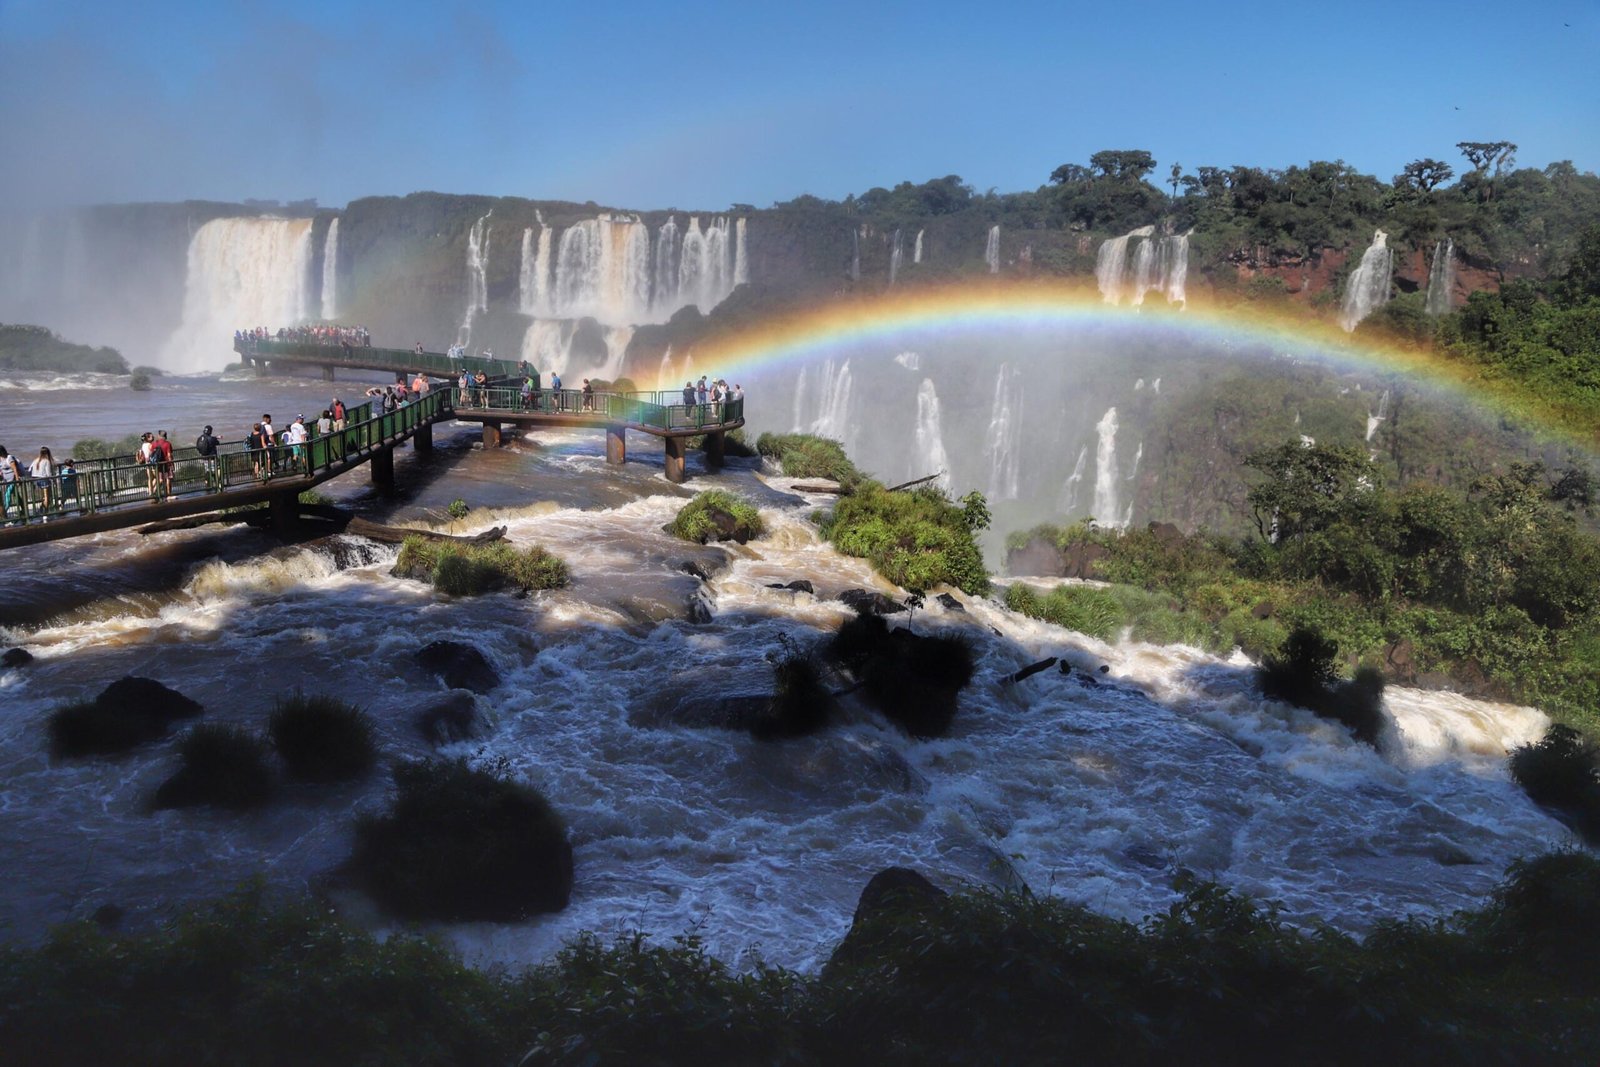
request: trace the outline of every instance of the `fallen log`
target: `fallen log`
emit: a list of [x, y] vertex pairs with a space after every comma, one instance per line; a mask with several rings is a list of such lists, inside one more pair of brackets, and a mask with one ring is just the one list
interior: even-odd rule
[[794, 492], [841, 495], [847, 495], [847, 489], [835, 483], [797, 483], [791, 487]]
[[1033, 675], [1049, 669], [1058, 663], [1057, 657], [1051, 657], [1025, 667], [1004, 677], [999, 681], [1002, 686], [1013, 685]]
[[885, 491], [892, 492], [899, 491], [932, 481], [942, 476], [945, 472], [941, 471], [933, 474], [902, 483], [890, 487]]
[[251, 516], [251, 512], [223, 512], [219, 511], [151, 522], [134, 528], [134, 532], [143, 535], [179, 530], [191, 529], [213, 524], [236, 524], [245, 523]]
[[467, 544], [484, 544], [504, 540], [507, 527], [498, 526], [471, 536], [455, 536], [427, 530], [390, 526], [373, 522], [354, 516], [345, 528], [345, 533], [388, 544], [399, 544], [409, 537], [419, 537], [428, 541]]

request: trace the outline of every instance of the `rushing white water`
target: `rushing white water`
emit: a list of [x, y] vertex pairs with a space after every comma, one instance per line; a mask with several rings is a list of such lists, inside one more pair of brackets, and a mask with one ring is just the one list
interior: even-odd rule
[[811, 432], [840, 442], [849, 450], [856, 430], [851, 411], [852, 391], [852, 379], [849, 359], [838, 364], [833, 360], [829, 360], [816, 369], [819, 376], [819, 404], [818, 413], [811, 423]]
[[648, 227], [634, 218], [603, 215], [577, 223], [562, 232], [556, 257], [553, 315], [563, 318], [593, 317], [605, 324], [633, 323], [647, 320], [650, 312], [651, 269]]
[[1002, 363], [997, 374], [988, 432], [990, 467], [987, 491], [989, 499], [997, 501], [1017, 499], [1020, 495], [1021, 439], [1023, 420], [1023, 401], [1021, 377], [1014, 364]]
[[747, 236], [747, 220], [741, 216], [735, 223], [735, 247], [734, 260], [733, 287], [749, 283], [749, 267], [746, 244]]
[[[1141, 306], [1149, 292], [1159, 293], [1169, 303], [1185, 306], [1189, 240], [1189, 233], [1156, 238], [1154, 226], [1146, 226], [1103, 242], [1097, 252], [1096, 281], [1104, 302], [1114, 305], [1126, 302], [1131, 306]], [[1133, 267], [1129, 267], [1129, 248], [1132, 247]]]
[[184, 305], [181, 324], [164, 346], [160, 362], [166, 368], [184, 373], [217, 370], [232, 360], [230, 340], [235, 330], [256, 326], [274, 327], [305, 322], [311, 317], [310, 288], [313, 219], [240, 217], [210, 220], [196, 231], [188, 247]]
[[332, 322], [337, 320], [338, 313], [337, 298], [339, 217], [335, 217], [330, 222], [325, 239], [321, 286], [321, 316], [323, 320]]
[[889, 282], [891, 286], [895, 284], [902, 264], [903, 252], [902, 231], [896, 228], [892, 239], [889, 272]]
[[989, 274], [998, 274], [1000, 267], [1000, 225], [993, 225], [988, 232], [986, 242], [984, 258]]
[[898, 365], [912, 371], [919, 371], [921, 367], [921, 358], [920, 353], [908, 350], [895, 355], [894, 362]]
[[567, 366], [572, 340], [577, 331], [577, 323], [573, 320], [535, 319], [530, 324], [524, 335], [520, 358], [527, 361], [542, 374], [547, 376], [551, 371], [564, 372]]
[[656, 318], [665, 318], [678, 308], [678, 266], [681, 255], [681, 235], [674, 216], [669, 216], [659, 229], [656, 237], [653, 297], [653, 310]]
[[1452, 310], [1455, 275], [1453, 256], [1453, 239], [1447, 239], [1437, 243], [1430, 266], [1429, 279], [1424, 308], [1428, 314], [1436, 316], [1448, 314]]
[[[957, 593], [963, 614], [929, 601], [914, 626], [969, 639], [979, 667], [948, 738], [923, 743], [901, 734], [853, 695], [835, 725], [814, 736], [772, 744], [696, 722], [715, 694], [761, 693], [770, 685], [763, 659], [787, 641], [820, 642], [851, 613], [831, 597], [848, 587], [883, 588], [864, 560], [838, 556], [806, 518], [833, 498], [793, 496], [791, 478], [762, 485], [736, 461], [725, 475], [696, 477], [757, 499], [770, 533], [741, 551], [699, 549], [661, 532], [685, 498], [626, 467], [614, 475], [638, 494], [624, 503], [581, 509], [548, 501], [476, 510], [459, 534], [504, 525], [513, 544], [546, 544], [572, 566], [572, 588], [528, 597], [447, 598], [387, 574], [394, 550], [367, 545], [340, 563], [325, 545], [200, 566], [167, 603], [89, 614], [5, 639], [26, 643], [38, 657], [26, 670], [0, 673], [7, 714], [0, 718], [0, 865], [28, 874], [0, 882], [0, 928], [37, 941], [47, 926], [116, 902], [135, 927], [261, 874], [274, 886], [298, 891], [349, 856], [352, 820], [389, 803], [388, 776], [312, 793], [294, 786], [273, 806], [247, 816], [145, 810], [143, 800], [174, 765], [170, 740], [117, 760], [47, 761], [41, 741], [48, 712], [130, 671], [165, 679], [207, 706], [207, 719], [260, 731], [273, 699], [301, 680], [372, 679], [345, 689], [374, 716], [385, 761], [429, 756], [410, 718], [442, 690], [411, 664], [419, 645], [436, 638], [473, 642], [497, 668], [501, 684], [477, 701], [487, 734], [445, 750], [539, 787], [568, 821], [575, 851], [576, 888], [567, 910], [518, 924], [440, 924], [429, 929], [479, 963], [544, 961], [580, 930], [608, 937], [637, 927], [662, 940], [693, 929], [713, 955], [744, 968], [754, 947], [770, 963], [816, 969], [848, 927], [862, 884], [884, 865], [914, 866], [951, 885], [1026, 886], [1124, 919], [1162, 912], [1176, 899], [1173, 877], [1184, 869], [1281, 905], [1285, 918], [1362, 933], [1380, 918], [1439, 915], [1479, 903], [1510, 862], [1570, 839], [1508, 780], [1505, 751], [1539, 737], [1548, 720], [1534, 710], [1390, 686], [1384, 703], [1395, 724], [1376, 752], [1327, 721], [1258, 696], [1243, 657], [1214, 657], [1186, 647], [1103, 643]], [[478, 485], [495, 471], [539, 494], [591, 484], [608, 473], [596, 434], [546, 434], [514, 473], [505, 454], [465, 453], [460, 485]], [[1024, 686], [1000, 686], [1002, 675], [1046, 656], [1062, 657], [1097, 687], [1049, 671]], [[681, 599], [693, 590], [708, 601], [713, 619], [698, 626], [680, 618]], [[703, 586], [678, 568], [689, 557], [727, 561]], [[800, 578], [813, 582], [817, 596], [768, 586]]]
[[1364, 253], [1356, 269], [1348, 279], [1341, 305], [1340, 324], [1347, 333], [1353, 331], [1359, 323], [1389, 299], [1392, 270], [1392, 252], [1387, 246], [1387, 234], [1377, 229], [1371, 244]]
[[489, 249], [489, 236], [488, 221], [492, 213], [492, 209], [474, 223], [469, 232], [466, 259], [468, 286], [467, 303], [461, 327], [458, 333], [458, 344], [470, 347], [473, 321], [476, 315], [487, 310], [488, 301], [486, 272]]
[[1079, 505], [1081, 486], [1085, 477], [1088, 453], [1087, 444], [1080, 447], [1073, 469], [1064, 481], [1058, 499], [1058, 508], [1064, 516], [1071, 518], [1076, 516]]
[[940, 405], [935, 386], [931, 379], [924, 378], [919, 387], [917, 398], [917, 416], [914, 443], [918, 469], [911, 476], [917, 477], [937, 473], [941, 476], [935, 482], [944, 488], [949, 486], [949, 464], [942, 433]]
[[1115, 441], [1118, 425], [1116, 407], [1111, 407], [1096, 425], [1097, 437], [1096, 470], [1093, 500], [1093, 516], [1097, 523], [1107, 526], [1121, 525], [1121, 518], [1118, 508], [1118, 473], [1115, 448]]
[[1385, 389], [1382, 393], [1375, 411], [1369, 411], [1364, 438], [1365, 442], [1370, 443], [1381, 423], [1387, 419], [1388, 408], [1390, 397], [1390, 391]]
[[920, 264], [923, 260], [923, 248], [924, 230], [919, 229], [915, 238], [913, 253], [913, 264]]
[[691, 216], [679, 243], [676, 279], [676, 297], [670, 310], [693, 304], [703, 313], [708, 313], [733, 291], [740, 268], [734, 260], [739, 242], [730, 238], [730, 223], [726, 217], [715, 217], [703, 233], [697, 216]]
[[860, 227], [852, 229], [852, 253], [850, 271], [850, 278], [852, 282], [859, 281], [860, 277]]

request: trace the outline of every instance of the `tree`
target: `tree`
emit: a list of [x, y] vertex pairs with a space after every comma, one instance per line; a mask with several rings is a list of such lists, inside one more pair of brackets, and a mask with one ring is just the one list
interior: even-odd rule
[[1398, 188], [1410, 189], [1426, 193], [1431, 192], [1434, 188], [1453, 177], [1453, 169], [1447, 163], [1430, 158], [1425, 158], [1407, 164], [1400, 175], [1395, 176], [1393, 184]]
[[1508, 166], [1513, 162], [1518, 146], [1508, 141], [1496, 142], [1459, 142], [1456, 146], [1468, 159], [1472, 163], [1474, 172], [1483, 172], [1493, 165], [1495, 177], [1499, 175], [1504, 167]]
[[1050, 175], [1050, 182], [1061, 185], [1076, 184], [1092, 180], [1093, 174], [1089, 168], [1079, 164], [1067, 163], [1057, 167]]
[[1175, 162], [1170, 166], [1169, 177], [1169, 183], [1172, 188], [1172, 196], [1176, 200], [1178, 186], [1183, 179], [1182, 170], [1182, 164]]
[[1295, 441], [1251, 454], [1244, 460], [1246, 466], [1264, 475], [1267, 480], [1249, 489], [1246, 496], [1261, 538], [1271, 542], [1281, 542], [1326, 529], [1340, 519], [1375, 486], [1377, 473], [1373, 464], [1359, 448], [1317, 445]]
[[1147, 150], [1103, 150], [1090, 156], [1090, 167], [1104, 176], [1119, 181], [1140, 181], [1156, 167], [1156, 161]]

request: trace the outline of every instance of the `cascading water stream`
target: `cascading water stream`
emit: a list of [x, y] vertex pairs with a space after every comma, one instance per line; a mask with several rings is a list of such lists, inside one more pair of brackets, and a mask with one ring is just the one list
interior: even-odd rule
[[1020, 495], [1021, 437], [1023, 415], [1021, 377], [1012, 363], [1002, 363], [997, 375], [988, 433], [990, 445], [990, 471], [988, 485], [988, 498], [996, 501], [1017, 499]]
[[336, 321], [338, 313], [337, 298], [339, 217], [331, 219], [325, 239], [321, 285], [321, 319], [331, 322]]
[[903, 253], [902, 230], [895, 229], [892, 240], [889, 270], [889, 283], [892, 287], [896, 282], [902, 263]]
[[1430, 267], [1429, 280], [1425, 301], [1426, 314], [1437, 316], [1448, 314], [1452, 310], [1454, 281], [1453, 240], [1448, 238], [1437, 243]]
[[1387, 246], [1387, 233], [1377, 229], [1371, 244], [1363, 255], [1358, 266], [1348, 279], [1341, 307], [1340, 326], [1347, 332], [1353, 331], [1359, 323], [1389, 299], [1392, 270], [1392, 252]]
[[1115, 449], [1115, 441], [1118, 425], [1116, 407], [1111, 407], [1096, 425], [1098, 438], [1096, 458], [1096, 472], [1092, 515], [1100, 525], [1113, 526], [1122, 524], [1118, 506], [1118, 474]]
[[488, 221], [492, 213], [492, 209], [474, 223], [469, 232], [466, 262], [468, 285], [467, 305], [458, 335], [458, 344], [470, 347], [473, 320], [476, 315], [487, 310], [487, 287], [486, 272], [489, 249]]
[[988, 232], [984, 257], [988, 273], [995, 274], [999, 272], [1000, 266], [1000, 225], [993, 225]]
[[949, 473], [949, 463], [943, 440], [940, 404], [934, 384], [931, 379], [924, 378], [919, 387], [917, 397], [917, 416], [914, 443], [914, 449], [920, 468], [912, 473], [911, 477], [920, 477], [938, 472], [937, 484], [947, 488], [950, 482]]
[[1073, 469], [1064, 482], [1058, 498], [1058, 508], [1065, 517], [1070, 518], [1075, 516], [1079, 506], [1081, 486], [1085, 477], [1088, 454], [1087, 445], [1080, 447]]
[[915, 237], [913, 253], [913, 264], [921, 264], [923, 260], [923, 250], [924, 230], [919, 229]]

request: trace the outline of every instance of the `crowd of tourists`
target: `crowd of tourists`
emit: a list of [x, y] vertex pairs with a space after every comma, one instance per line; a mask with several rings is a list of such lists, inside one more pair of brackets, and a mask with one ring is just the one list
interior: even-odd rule
[[280, 327], [274, 332], [265, 327], [235, 331], [235, 346], [241, 350], [253, 351], [260, 342], [290, 342], [298, 344], [337, 346], [346, 348], [361, 347], [371, 347], [371, 335], [364, 326], [314, 325], [309, 324], [293, 327]]
[[10, 454], [4, 446], [0, 446], [0, 514], [6, 527], [28, 521], [30, 512], [25, 495], [26, 486], [32, 484], [40, 501], [37, 509], [47, 522], [49, 514], [61, 512], [68, 501], [78, 502], [78, 474], [76, 461], [72, 456], [57, 462], [48, 447], [41, 447], [36, 458], [29, 462]]

